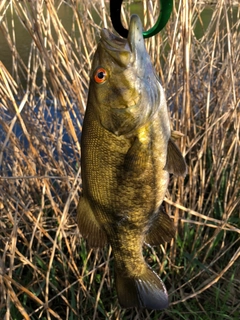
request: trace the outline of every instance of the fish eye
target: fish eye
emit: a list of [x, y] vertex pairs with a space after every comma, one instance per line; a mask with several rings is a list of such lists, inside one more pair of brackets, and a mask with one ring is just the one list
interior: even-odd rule
[[94, 79], [96, 83], [100, 84], [104, 83], [107, 79], [108, 73], [107, 75], [107, 71], [104, 68], [100, 67], [99, 68], [98, 67], [94, 73]]

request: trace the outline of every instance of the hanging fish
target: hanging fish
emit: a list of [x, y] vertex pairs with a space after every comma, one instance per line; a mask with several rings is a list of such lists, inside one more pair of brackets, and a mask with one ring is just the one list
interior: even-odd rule
[[173, 173], [179, 176], [184, 176], [186, 172], [186, 165], [181, 153], [171, 138], [171, 133], [169, 119], [164, 91], [157, 77], [145, 47], [142, 31], [142, 24], [140, 18], [136, 15], [132, 15], [130, 23], [128, 38], [124, 39], [116, 36], [106, 29], [102, 30], [101, 37], [93, 60], [87, 106], [84, 120], [81, 140], [82, 193], [77, 210], [77, 221], [81, 233], [91, 247], [101, 247], [109, 243], [113, 249], [116, 287], [120, 305], [124, 308], [135, 307], [161, 310], [168, 306], [168, 296], [165, 286], [159, 277], [145, 262], [142, 252], [142, 247], [145, 242], [151, 245], [158, 245], [171, 240], [175, 232], [172, 220], [160, 207], [164, 198], [168, 185], [169, 173]]

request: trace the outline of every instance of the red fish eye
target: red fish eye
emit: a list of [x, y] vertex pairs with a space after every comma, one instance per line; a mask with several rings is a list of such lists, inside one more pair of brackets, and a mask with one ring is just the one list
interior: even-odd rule
[[107, 79], [107, 71], [103, 68], [101, 67], [97, 69], [94, 74], [94, 78], [95, 82], [100, 84], [105, 82]]

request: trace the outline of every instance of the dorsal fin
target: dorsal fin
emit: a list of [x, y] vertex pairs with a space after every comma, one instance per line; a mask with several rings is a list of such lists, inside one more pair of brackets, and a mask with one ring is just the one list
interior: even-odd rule
[[167, 159], [166, 164], [164, 168], [166, 170], [170, 173], [172, 173], [178, 176], [185, 176], [187, 172], [187, 168], [186, 163], [183, 157], [181, 152], [177, 146], [173, 141], [172, 139], [169, 139], [168, 143], [167, 154]]

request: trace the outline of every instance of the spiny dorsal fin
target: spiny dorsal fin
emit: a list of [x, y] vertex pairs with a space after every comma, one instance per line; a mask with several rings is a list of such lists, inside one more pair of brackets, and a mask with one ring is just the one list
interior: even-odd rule
[[162, 205], [159, 210], [159, 212], [158, 219], [153, 222], [146, 236], [146, 243], [152, 245], [158, 245], [163, 244], [166, 242], [170, 242], [173, 237], [174, 237], [175, 233], [175, 229], [173, 221], [168, 215], [165, 211], [164, 207]]
[[183, 157], [181, 152], [177, 146], [173, 141], [172, 139], [169, 139], [168, 144], [167, 155], [167, 159], [166, 164], [164, 168], [166, 170], [170, 173], [172, 173], [178, 176], [185, 176], [187, 172], [187, 168], [186, 163]]
[[102, 247], [107, 244], [107, 238], [105, 233], [99, 225], [96, 219], [95, 218], [89, 203], [87, 199], [83, 197], [81, 197], [77, 208], [77, 221], [80, 232], [82, 234], [83, 238], [87, 240], [87, 244], [91, 247]]
[[174, 141], [180, 138], [186, 136], [184, 134], [179, 131], [172, 130], [171, 133], [171, 137]]

